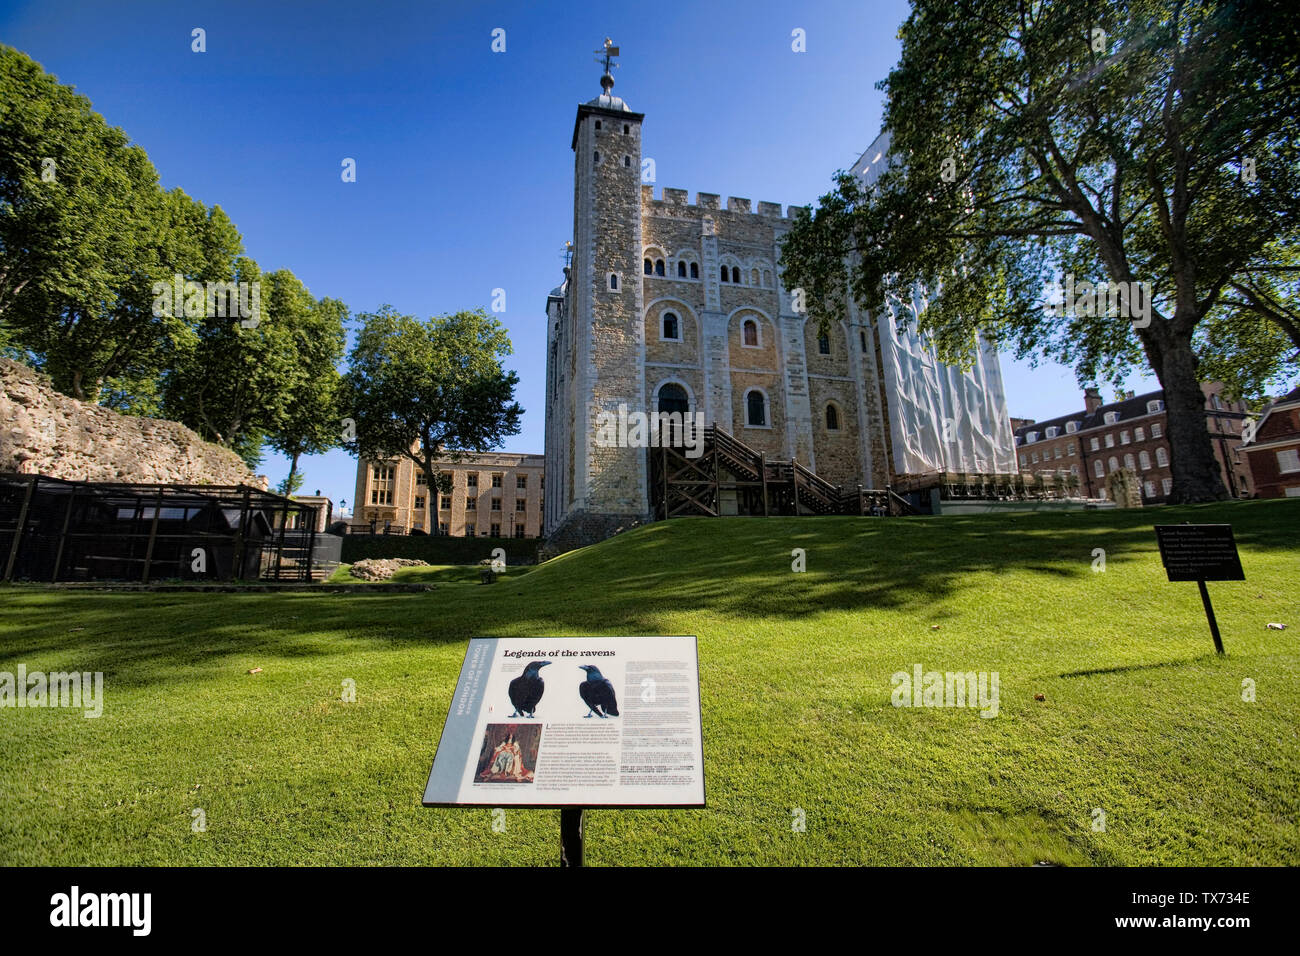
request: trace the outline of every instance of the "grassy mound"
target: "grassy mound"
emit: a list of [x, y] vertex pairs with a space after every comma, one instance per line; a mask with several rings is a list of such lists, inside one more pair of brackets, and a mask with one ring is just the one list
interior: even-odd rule
[[[1300, 502], [1278, 501], [1171, 509], [903, 520], [845, 518], [681, 520], [647, 526], [485, 587], [440, 568], [437, 591], [413, 594], [122, 594], [13, 588], [0, 592], [0, 671], [103, 671], [105, 704], [98, 720], [67, 709], [0, 709], [0, 864], [552, 864], [558, 857], [558, 812], [509, 810], [506, 833], [493, 833], [490, 810], [427, 810], [418, 804], [469, 636], [698, 634], [700, 641], [708, 810], [594, 812], [588, 816], [588, 863], [635, 864], [1284, 864], [1300, 859], [1300, 590], [1296, 582]], [[1150, 525], [1187, 520], [1232, 522], [1248, 580], [1209, 585], [1229, 656], [1215, 657], [1195, 585], [1166, 583]], [[891, 675], [924, 670], [999, 673], [999, 714], [985, 720], [976, 709], [893, 707]], [[793, 548], [806, 549], [807, 572], [791, 572]], [[205, 811], [207, 832], [191, 832], [193, 809]], [[340, 700], [344, 680], [355, 682], [356, 703]], [[803, 810], [807, 832], [793, 831], [794, 810]], [[1097, 548], [1105, 549], [1105, 572], [1093, 571]], [[1256, 700], [1243, 701], [1243, 681], [1254, 682]]]

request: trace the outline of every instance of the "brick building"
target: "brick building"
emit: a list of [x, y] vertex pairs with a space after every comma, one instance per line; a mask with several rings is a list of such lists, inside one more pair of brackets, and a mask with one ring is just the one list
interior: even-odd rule
[[430, 493], [424, 474], [407, 458], [387, 462], [361, 461], [358, 466], [352, 525], [353, 532], [406, 533], [413, 531], [458, 536], [539, 538], [543, 522], [544, 466], [542, 455], [491, 452], [468, 455], [464, 460], [439, 463], [438, 471], [452, 476], [452, 494]]
[[[899, 474], [952, 471], [1013, 472], [1011, 434], [996, 351], [982, 346], [969, 373], [937, 363], [932, 350], [889, 316], [873, 317], [849, 303], [847, 312], [823, 336], [799, 299], [783, 285], [778, 259], [796, 207], [741, 198], [701, 192], [689, 203], [687, 190], [668, 188], [656, 199], [654, 186], [642, 183], [642, 124], [644, 117], [612, 93], [613, 77], [604, 75], [601, 95], [578, 107], [570, 145], [575, 155], [572, 261], [564, 282], [547, 297], [546, 535], [577, 545], [650, 517], [647, 454], [640, 448], [612, 447], [597, 440], [598, 418], [624, 407], [640, 414], [680, 412], [717, 425], [769, 459], [794, 459], [834, 485], [884, 488]], [[878, 174], [889, 148], [882, 136], [853, 168], [866, 182]]]
[[[1164, 504], [1173, 488], [1166, 414], [1162, 390], [1104, 404], [1097, 389], [1088, 387], [1084, 394], [1085, 408], [1050, 420], [1012, 419], [1019, 470], [1030, 473], [1063, 471], [1079, 476], [1086, 497], [1106, 498], [1105, 475], [1124, 466], [1138, 474], [1144, 504]], [[1244, 402], [1224, 400], [1220, 382], [1203, 384], [1206, 424], [1226, 488], [1233, 497], [1251, 497], [1255, 487], [1240, 451], [1242, 424], [1250, 413]]]
[[1300, 497], [1300, 388], [1296, 388], [1267, 408], [1257, 423], [1254, 440], [1242, 447], [1253, 480], [1257, 498]]

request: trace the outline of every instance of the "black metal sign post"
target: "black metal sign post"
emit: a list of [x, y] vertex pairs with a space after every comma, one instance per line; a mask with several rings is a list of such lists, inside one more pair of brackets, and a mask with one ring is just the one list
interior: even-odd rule
[[1217, 654], [1224, 656], [1225, 652], [1206, 584], [1207, 581], [1245, 580], [1230, 524], [1195, 525], [1184, 523], [1180, 525], [1156, 525], [1155, 529], [1164, 567], [1169, 581], [1196, 581], [1198, 586]]
[[561, 808], [561, 867], [582, 867], [584, 863], [584, 839], [583, 834], [584, 808]]
[[1224, 655], [1225, 653], [1217, 623], [1206, 584], [1203, 579], [1198, 581], [1199, 589], [1217, 654]]

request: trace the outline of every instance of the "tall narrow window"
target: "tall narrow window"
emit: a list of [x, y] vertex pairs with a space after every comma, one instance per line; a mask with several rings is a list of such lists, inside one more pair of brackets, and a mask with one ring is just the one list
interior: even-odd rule
[[751, 391], [747, 397], [747, 424], [751, 426], [766, 426], [766, 419], [765, 401], [763, 394], [757, 391]]
[[860, 336], [861, 352], [866, 353], [868, 349], [867, 338], [865, 330], [860, 330]]
[[735, 284], [740, 284], [741, 280], [740, 275], [740, 271], [738, 267], [732, 267], [732, 282]]
[[829, 335], [824, 333], [818, 335], [818, 345], [819, 353], [825, 355], [830, 355], [831, 351]]
[[727, 266], [723, 265], [720, 270], [720, 278], [723, 283], [728, 282], [730, 273]]
[[643, 261], [643, 270], [645, 275], [653, 275], [653, 264], [651, 258], [645, 258]]
[[839, 418], [837, 408], [833, 405], [826, 406], [826, 426], [828, 430], [839, 430]]
[[609, 289], [612, 291], [618, 291], [618, 275], [612, 272], [609, 276]]
[[655, 265], [655, 275], [660, 276], [665, 276], [665, 263], [663, 259], [657, 259]]
[[680, 340], [680, 331], [678, 318], [674, 313], [668, 312], [663, 314], [663, 327], [662, 338], [670, 340]]
[[677, 277], [685, 278], [687, 274], [686, 269], [686, 263], [679, 261], [677, 264]]
[[747, 319], [743, 324], [743, 343], [745, 346], [756, 347], [759, 345], [757, 323], [751, 319]]
[[699, 278], [698, 264], [693, 262], [690, 265], [690, 278], [695, 279]]

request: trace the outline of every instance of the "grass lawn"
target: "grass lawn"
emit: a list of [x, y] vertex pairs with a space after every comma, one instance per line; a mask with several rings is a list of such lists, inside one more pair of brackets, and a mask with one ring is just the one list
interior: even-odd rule
[[[476, 566], [431, 565], [399, 568], [385, 583], [420, 584], [480, 584], [480, 568]], [[352, 564], [341, 564], [326, 582], [332, 584], [350, 584], [357, 585], [375, 583], [352, 576], [349, 572]], [[518, 577], [532, 570], [531, 566], [506, 567], [499, 577], [499, 582]]]
[[[1300, 859], [1300, 502], [1272, 501], [1170, 509], [925, 519], [698, 519], [654, 524], [485, 587], [436, 568], [438, 589], [423, 593], [97, 593], [14, 587], [0, 592], [0, 671], [104, 671], [106, 704], [99, 720], [64, 709], [0, 709], [0, 864], [554, 864], [558, 858], [558, 811], [509, 810], [506, 833], [493, 833], [490, 810], [424, 809], [418, 804], [469, 636], [698, 634], [709, 809], [696, 811], [595, 811], [587, 816], [588, 864], [648, 864], [1296, 864]], [[1216, 658], [1195, 585], [1165, 582], [1152, 522], [1231, 521], [1248, 580], [1209, 585], [1229, 656]], [[1000, 712], [891, 706], [891, 674], [924, 669], [1000, 673]], [[807, 573], [791, 573], [791, 549], [807, 549]], [[207, 832], [191, 832], [192, 809], [206, 811]], [[357, 702], [340, 701], [343, 680], [355, 680]], [[807, 832], [792, 832], [793, 809], [805, 811]], [[1106, 549], [1105, 573], [1092, 571], [1094, 548]], [[1255, 682], [1255, 702], [1242, 700], [1245, 679]], [[1105, 830], [1095, 829], [1094, 807], [1105, 812]]]

